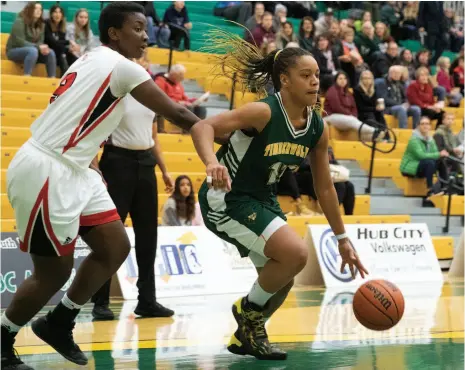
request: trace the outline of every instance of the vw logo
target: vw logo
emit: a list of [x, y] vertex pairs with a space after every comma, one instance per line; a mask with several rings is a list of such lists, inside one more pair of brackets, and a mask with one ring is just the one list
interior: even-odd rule
[[[338, 242], [331, 229], [327, 229], [322, 235], [320, 241], [320, 256], [322, 260], [325, 267], [333, 277], [340, 281], [344, 282], [348, 282], [352, 280], [352, 277], [348, 265], [346, 265], [342, 273], [340, 271], [340, 257], [338, 247]], [[356, 272], [357, 275], [357, 269]]]

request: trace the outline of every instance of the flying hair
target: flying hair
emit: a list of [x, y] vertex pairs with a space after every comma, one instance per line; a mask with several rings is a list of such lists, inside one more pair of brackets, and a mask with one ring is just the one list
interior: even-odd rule
[[[228, 77], [232, 79], [235, 77], [243, 93], [253, 91], [257, 92], [261, 96], [267, 96], [266, 87], [271, 80], [275, 90], [279, 91], [281, 87], [280, 75], [287, 72], [289, 67], [292, 67], [296, 62], [298, 57], [306, 55], [312, 55], [307, 51], [300, 48], [289, 48], [281, 50], [276, 50], [264, 56], [256, 44], [250, 43], [238, 35], [227, 31], [219, 27], [211, 26], [211, 29], [204, 35], [208, 41], [207, 46], [203, 47], [201, 51], [213, 54], [213, 58], [215, 59], [214, 66], [211, 72], [215, 76], [219, 76]], [[246, 28], [234, 22], [230, 22], [244, 28], [251, 37], [251, 32]]]

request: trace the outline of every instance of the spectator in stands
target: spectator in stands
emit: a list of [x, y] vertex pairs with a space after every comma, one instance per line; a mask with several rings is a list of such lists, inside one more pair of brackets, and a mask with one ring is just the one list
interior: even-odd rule
[[460, 92], [460, 88], [454, 87], [453, 80], [449, 73], [450, 64], [450, 59], [447, 57], [442, 57], [438, 59], [437, 68], [437, 83], [441, 86], [445, 88], [447, 95], [449, 99], [449, 106], [454, 107], [459, 107], [460, 103], [463, 98]]
[[267, 44], [271, 42], [275, 42], [276, 35], [273, 29], [273, 17], [271, 13], [265, 12], [262, 17], [261, 23], [254, 28], [250, 34], [246, 34], [246, 40], [251, 43], [256, 43], [257, 47], [261, 49], [265, 48]]
[[169, 48], [169, 40], [171, 32], [168, 26], [162, 22], [157, 14], [155, 7], [154, 9], [153, 1], [135, 1], [139, 4], [144, 7], [147, 24], [147, 32], [149, 39], [149, 46], [157, 45], [161, 48]]
[[387, 52], [388, 44], [389, 42], [394, 41], [390, 34], [389, 28], [385, 24], [381, 22], [377, 22], [375, 25], [375, 32], [374, 41], [378, 46], [379, 51], [383, 53]]
[[379, 50], [377, 45], [374, 40], [374, 28], [371, 22], [365, 22], [362, 27], [362, 32], [356, 35], [355, 39], [355, 43], [363, 59], [368, 65], [372, 64], [379, 54]]
[[432, 87], [429, 82], [429, 73], [428, 69], [424, 67], [419, 67], [416, 72], [416, 80], [409, 85], [407, 89], [407, 98], [410, 104], [418, 106], [421, 108], [421, 114], [428, 117], [432, 120], [437, 120], [437, 127], [441, 126], [443, 110], [442, 112], [443, 103], [439, 102], [435, 103]]
[[418, 39], [417, 19], [418, 17], [419, 3], [416, 1], [407, 1], [405, 6], [402, 12], [403, 14], [403, 18], [400, 23], [402, 31], [402, 39], [410, 39], [414, 40]]
[[281, 49], [285, 48], [288, 43], [293, 42], [297, 42], [298, 44], [298, 39], [294, 31], [292, 23], [291, 23], [287, 21], [282, 25], [281, 31], [276, 34], [276, 44], [278, 49]]
[[381, 130], [386, 131], [386, 123], [384, 117], [384, 111], [385, 107], [384, 103], [378, 102], [375, 92], [374, 79], [372, 72], [368, 70], [365, 71], [360, 74], [360, 81], [358, 85], [354, 90], [354, 94], [359, 120], [368, 124], [373, 127], [383, 129]]
[[353, 130], [361, 131], [361, 139], [365, 141], [371, 141], [372, 139], [383, 138], [385, 134], [379, 135], [379, 131], [357, 119], [358, 114], [356, 104], [353, 96], [349, 91], [348, 78], [345, 72], [341, 71], [337, 73], [335, 82], [328, 90], [325, 97], [324, 106], [324, 121], [329, 124], [342, 131]]
[[265, 11], [265, 9], [264, 4], [260, 2], [256, 2], [254, 8], [254, 14], [246, 21], [245, 26], [249, 31], [252, 31], [256, 26], [261, 24], [262, 17]]
[[[201, 119], [205, 119], [206, 115], [206, 108], [200, 105], [202, 102], [195, 98], [189, 98], [185, 93], [182, 83], [185, 77], [186, 68], [180, 64], [174, 64], [167, 75], [162, 73], [156, 75], [154, 80], [161, 89], [174, 101], [185, 106]], [[160, 127], [162, 131], [164, 131], [164, 127]]]
[[174, 191], [172, 195], [168, 198], [163, 207], [162, 224], [164, 226], [198, 226], [203, 225], [203, 222], [198, 203], [196, 201], [191, 179], [185, 175], [181, 175], [176, 178]]
[[372, 16], [371, 12], [367, 11], [366, 11], [364, 12], [363, 13], [361, 19], [354, 22], [354, 27], [357, 32], [361, 32], [362, 28], [362, 26], [365, 22], [369, 22], [372, 23]]
[[[288, 168], [284, 172], [278, 184], [277, 189], [277, 193], [280, 195], [292, 196], [293, 200], [293, 206], [295, 207], [295, 214], [299, 216], [307, 216], [314, 215], [314, 212], [311, 211], [302, 200], [301, 191], [299, 184], [297, 180], [297, 174], [292, 171]], [[304, 191], [304, 194], [311, 195], [307, 192]], [[291, 212], [287, 214], [290, 215], [294, 212]], [[313, 188], [313, 183], [311, 187]]]
[[220, 1], [215, 4], [214, 11], [215, 16], [223, 17], [227, 19], [238, 23], [245, 26], [247, 20], [251, 17], [252, 13], [252, 6], [251, 2], [243, 1]]
[[347, 27], [342, 31], [342, 35], [343, 55], [339, 56], [339, 60], [341, 65], [341, 69], [346, 72], [350, 79], [351, 85], [356, 85], [358, 82], [360, 73], [364, 70], [368, 68], [364, 62], [361, 56], [357, 47], [354, 42], [355, 32], [353, 28]]
[[11, 32], [6, 45], [6, 54], [8, 59], [18, 63], [23, 63], [24, 67], [24, 75], [28, 76], [32, 75], [33, 70], [37, 62], [46, 64], [47, 73], [48, 77], [55, 77], [56, 73], [56, 65], [57, 65], [55, 52], [44, 42], [45, 37], [42, 5], [37, 2], [29, 2], [18, 15], [12, 27]]
[[464, 57], [462, 56], [458, 58], [458, 65], [454, 68], [453, 73], [454, 86], [459, 87], [460, 89], [461, 94], [464, 95]]
[[315, 31], [313, 18], [307, 16], [303, 18], [300, 24], [299, 33], [299, 44], [301, 48], [311, 52], [313, 51], [313, 40]]
[[445, 19], [442, 1], [420, 1], [417, 23], [420, 32], [427, 31], [426, 44], [429, 50], [434, 51], [434, 55], [430, 62], [432, 66], [435, 65], [445, 48], [445, 34], [447, 31], [445, 27]]
[[45, 33], [44, 42], [54, 51], [58, 65], [60, 69], [62, 77], [68, 68], [67, 58], [66, 55], [68, 52], [69, 44], [69, 40], [66, 39], [66, 22], [63, 8], [57, 4], [54, 4], [50, 9], [49, 13], [50, 17], [45, 22]]
[[401, 63], [400, 59], [398, 55], [398, 46], [396, 42], [392, 41], [388, 43], [388, 47], [385, 53], [381, 54], [374, 62], [371, 69], [375, 77], [375, 78], [379, 78], [384, 77], [388, 74], [389, 68], [394, 65], [400, 65]]
[[[438, 150], [439, 151], [446, 150], [449, 154], [449, 156], [457, 158], [463, 158], [464, 150], [463, 145], [460, 144], [458, 136], [453, 134], [452, 127], [455, 119], [455, 115], [453, 113], [445, 112], [443, 117], [443, 121], [441, 126], [437, 128], [434, 137]], [[462, 167], [456, 162], [450, 160], [449, 164], [449, 169], [453, 172], [462, 172]]]
[[401, 17], [399, 10], [396, 5], [396, 1], [387, 1], [389, 2], [384, 2], [384, 4], [381, 8], [381, 22], [382, 22], [390, 28], [395, 27], [399, 24]]
[[404, 83], [401, 81], [402, 75], [402, 66], [393, 66], [389, 68], [388, 76], [376, 82], [375, 86], [377, 99], [381, 98], [384, 99], [385, 107], [385, 113], [395, 116], [398, 120], [399, 128], [407, 128], [408, 116], [412, 116], [413, 120], [413, 127], [415, 128], [419, 122], [421, 114], [421, 107], [414, 105], [410, 105], [407, 100]]
[[275, 13], [273, 19], [273, 28], [275, 32], [276, 33], [280, 32], [282, 27], [287, 20], [287, 7], [281, 4], [277, 4], [275, 8]]
[[446, 25], [445, 27], [447, 31], [446, 35], [446, 39], [448, 47], [452, 52], [458, 52], [460, 48], [464, 43], [464, 33], [463, 18], [457, 17], [452, 9], [445, 9], [445, 19]]
[[333, 9], [331, 8], [327, 8], [323, 16], [319, 16], [321, 17], [314, 23], [315, 27], [315, 35], [316, 37], [322, 34], [327, 34], [330, 30], [334, 17]]
[[454, 60], [452, 63], [449, 71], [452, 76], [454, 72], [454, 70], [459, 64], [459, 61], [460, 57], [464, 58], [464, 47], [463, 45], [460, 49], [459, 54]]
[[339, 60], [332, 50], [329, 43], [329, 38], [328, 34], [323, 34], [316, 37], [315, 42], [315, 46], [313, 51], [313, 55], [318, 64], [320, 71], [320, 90], [323, 94], [332, 85], [334, 81], [334, 77], [337, 73], [337, 71], [340, 67], [340, 63]]
[[331, 24], [330, 30], [328, 35], [329, 37], [330, 46], [332, 50], [332, 53], [338, 58], [344, 54], [343, 46], [342, 42], [340, 38], [341, 29], [338, 21], [337, 20], [333, 20]]
[[366, 1], [364, 2], [363, 3], [363, 8], [367, 11], [371, 13], [372, 17], [372, 21], [369, 22], [376, 22], [380, 20], [380, 1]]
[[75, 14], [74, 21], [67, 24], [67, 30], [66, 37], [70, 43], [69, 52], [67, 55], [68, 65], [73, 64], [76, 60], [94, 47], [94, 37], [90, 26], [89, 15], [86, 9], [80, 8]]
[[427, 199], [434, 193], [433, 186], [433, 177], [438, 169], [441, 177], [447, 178], [447, 172], [444, 176], [444, 170], [438, 160], [444, 157], [448, 157], [449, 153], [445, 150], [439, 151], [433, 138], [430, 134], [431, 128], [431, 120], [427, 117], [421, 117], [419, 125], [413, 132], [401, 161], [400, 168], [401, 173], [405, 176], [410, 177], [426, 178], [427, 186], [429, 190], [426, 196], [423, 200], [423, 206], [435, 206]]
[[409, 49], [405, 49], [401, 52], [400, 57], [400, 65], [401, 65], [407, 68], [409, 77], [408, 79], [408, 83], [410, 83], [410, 81], [415, 79], [415, 74], [416, 70], [413, 59], [413, 55], [411, 51]]
[[174, 1], [173, 5], [166, 9], [163, 20], [163, 23], [168, 25], [171, 32], [170, 39], [173, 43], [173, 48], [180, 49], [181, 41], [184, 40], [184, 50], [190, 50], [190, 36], [189, 32], [192, 28], [192, 24], [189, 18], [187, 9], [184, 1]]

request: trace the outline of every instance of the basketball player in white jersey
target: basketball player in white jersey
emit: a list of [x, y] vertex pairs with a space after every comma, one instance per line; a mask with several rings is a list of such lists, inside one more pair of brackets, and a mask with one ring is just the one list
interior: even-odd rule
[[92, 251], [81, 265], [69, 290], [55, 309], [32, 323], [33, 332], [69, 360], [80, 365], [87, 365], [87, 358], [74, 341], [72, 333], [79, 310], [89, 299], [117, 270], [127, 257], [130, 244], [123, 225], [99, 173], [89, 168], [99, 149], [119, 123], [123, 113], [122, 99], [129, 93], [143, 105], [187, 130], [199, 119], [187, 109], [175, 103], [161, 91], [142, 67], [127, 58], [141, 58], [147, 45], [146, 22], [143, 7], [127, 2], [113, 2], [102, 11], [99, 21], [100, 38], [103, 45], [84, 55], [71, 66], [50, 99], [50, 104], [31, 127], [32, 138], [23, 145], [13, 159], [7, 171], [8, 196], [15, 213], [21, 249], [31, 255], [35, 271], [18, 289], [10, 305], [1, 318], [1, 369], [32, 369], [21, 361], [14, 351], [15, 336], [68, 280], [73, 266], [73, 252], [77, 236], [81, 235]]

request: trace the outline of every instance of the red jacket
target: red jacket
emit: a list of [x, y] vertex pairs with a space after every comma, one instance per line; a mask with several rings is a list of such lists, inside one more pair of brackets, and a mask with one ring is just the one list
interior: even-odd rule
[[188, 98], [185, 92], [183, 85], [180, 83], [176, 83], [170, 80], [163, 74], [160, 74], [155, 77], [155, 82], [173, 101], [178, 102], [183, 101], [192, 102], [196, 100], [196, 98]]
[[357, 117], [358, 115], [357, 109], [354, 97], [349, 91], [345, 91], [341, 88], [333, 84], [328, 90], [325, 97], [324, 106], [324, 116], [334, 114], [338, 114], [351, 115]]
[[454, 70], [454, 77], [458, 83], [459, 84], [462, 86], [464, 85], [464, 68], [459, 66], [457, 66]]
[[453, 82], [450, 75], [449, 76], [448, 72], [441, 70], [439, 70], [437, 74], [437, 79], [438, 85], [439, 85], [445, 88], [448, 93], [450, 93], [450, 92], [453, 87]]
[[426, 108], [426, 107], [434, 105], [434, 101], [433, 90], [429, 83], [425, 84], [421, 84], [417, 81], [413, 81], [407, 88], [407, 96], [408, 102], [412, 105], [416, 105], [422, 108]]

